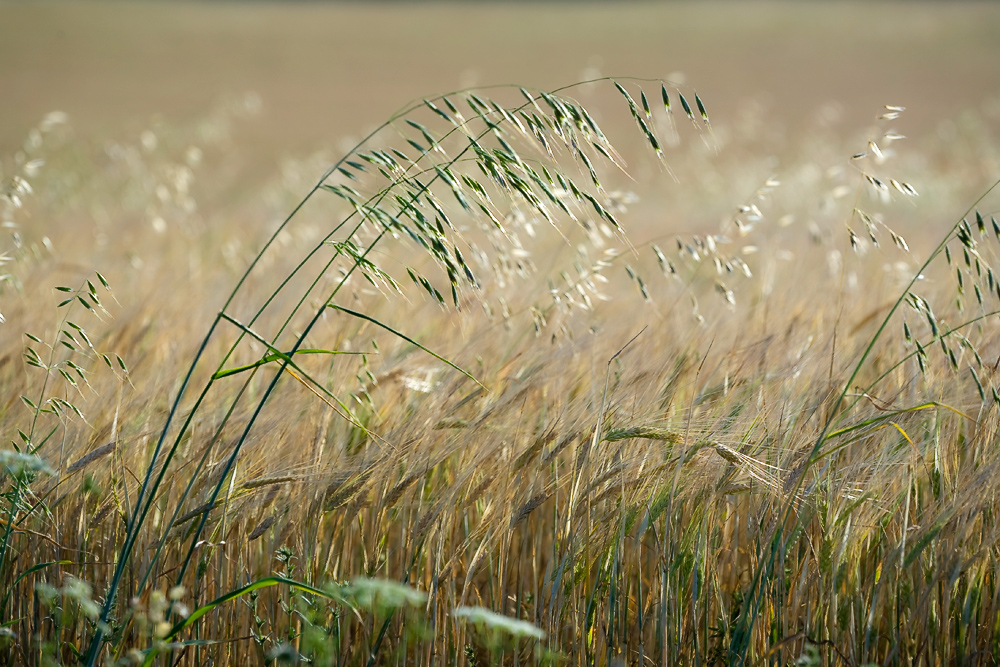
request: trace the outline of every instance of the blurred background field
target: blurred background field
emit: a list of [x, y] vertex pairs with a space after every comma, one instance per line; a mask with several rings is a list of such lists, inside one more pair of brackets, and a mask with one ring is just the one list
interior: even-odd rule
[[[996, 90], [1000, 89], [1000, 12], [992, 3], [393, 3], [75, 3], [41, 2], [0, 5], [0, 85], [5, 97], [0, 153], [11, 159], [46, 113], [58, 110], [69, 116], [59, 141], [75, 143], [80, 158], [100, 169], [107, 142], [138, 147], [145, 132], [176, 145], [157, 144], [165, 160], [183, 163], [187, 148], [202, 149], [211, 178], [192, 178], [201, 217], [239, 210], [247, 227], [263, 234], [304, 191], [315, 174], [409, 100], [470, 86], [513, 83], [547, 89], [599, 76], [665, 77], [701, 93], [728, 148], [713, 163], [746, 179], [747, 185], [728, 189], [742, 194], [767, 171], [802, 170], [801, 158], [814, 146], [853, 151], [883, 104], [907, 107], [904, 132], [913, 144], [946, 145], [977, 122], [993, 122], [999, 113]], [[692, 220], [673, 208], [664, 212], [688, 232], [724, 219], [734, 202], [717, 199]], [[600, 114], [617, 109], [619, 101], [583, 88], [577, 97]], [[160, 215], [149, 205], [126, 225], [130, 234], [144, 234]], [[285, 197], [264, 208], [256, 196], [281, 190]], [[970, 192], [983, 185], [953, 174]], [[640, 165], [635, 178], [658, 177]], [[620, 140], [643, 143], [634, 133], [623, 133]], [[70, 222], [84, 226], [93, 222], [85, 215]], [[643, 196], [644, 206], [658, 207], [656, 200]], [[680, 190], [667, 187], [663, 196], [675, 197]], [[810, 169], [831, 166], [814, 160]], [[226, 225], [208, 225], [224, 234]]]
[[155, 114], [175, 122], [200, 116], [222, 95], [256, 91], [263, 100], [263, 117], [247, 130], [242, 142], [262, 151], [260, 160], [310, 151], [362, 133], [411, 98], [473, 85], [508, 83], [548, 88], [599, 75], [663, 77], [681, 71], [712, 105], [718, 123], [732, 123], [749, 99], [764, 104], [768, 116], [796, 127], [806, 123], [819, 106], [831, 102], [842, 106], [848, 128], [869, 121], [871, 110], [885, 103], [909, 107], [908, 121], [915, 130], [931, 130], [957, 112], [979, 106], [998, 89], [1000, 15], [993, 3], [742, 3], [390, 3], [62, 3], [4, 3], [0, 35], [0, 83], [6, 100], [0, 145], [8, 153], [44, 113], [58, 108], [69, 113], [82, 136], [98, 136], [139, 127]]
[[[574, 664], [724, 664], [738, 654], [779, 664], [959, 662], [977, 651], [1000, 660], [1000, 535], [992, 512], [1000, 493], [997, 424], [998, 197], [986, 197], [964, 227], [957, 222], [1000, 175], [1000, 7], [993, 3], [39, 3], [0, 3], [0, 173], [5, 190], [0, 339], [0, 422], [3, 438], [45, 460], [45, 473], [4, 475], [6, 537], [0, 559], [2, 655], [10, 664], [74, 663], [96, 633], [96, 617], [128, 531], [138, 539], [121, 584], [131, 607], [108, 605], [105, 663], [132, 664], [156, 653], [180, 664], [261, 664], [309, 655], [318, 662], [401, 664], [528, 664], [562, 657]], [[467, 254], [482, 283], [450, 292], [439, 261], [403, 236], [374, 243], [373, 261], [403, 286], [399, 296], [377, 272], [345, 281], [351, 249], [321, 241], [353, 209], [331, 192], [319, 191], [273, 241], [227, 311], [164, 442], [177, 442], [177, 457], [165, 463], [155, 444], [200, 341], [259, 249], [335, 161], [408, 102], [467, 87], [512, 108], [525, 100], [506, 82], [542, 91], [610, 75], [657, 106], [647, 117], [666, 153], [660, 162], [621, 93], [607, 80], [563, 91], [592, 113], [627, 164], [627, 175], [593, 152], [602, 179], [597, 201], [622, 222], [623, 237], [585, 201], [555, 225], [494, 183], [490, 204], [512, 233], [499, 236], [462, 212], [440, 182], [433, 186], [458, 226], [437, 239]], [[305, 345], [352, 355], [306, 355], [265, 402], [276, 359], [251, 372], [212, 377], [230, 343], [238, 350], [225, 368], [266, 358], [262, 342], [236, 336], [286, 275], [315, 247], [332, 265], [313, 259], [249, 328], [281, 348], [306, 327], [313, 308], [321, 314]], [[216, 597], [275, 574], [337, 591], [332, 602], [282, 586], [228, 601], [188, 628], [169, 627]], [[378, 192], [377, 163], [356, 157], [326, 183]], [[364, 150], [431, 146], [413, 125], [397, 121]], [[168, 471], [145, 523], [131, 524], [144, 473]], [[534, 627], [482, 630], [460, 606], [481, 607]], [[443, 142], [432, 160], [462, 144], [429, 109], [411, 114]], [[398, 329], [468, 370], [483, 387], [378, 324]], [[409, 585], [418, 601], [376, 603], [386, 579]], [[510, 141], [533, 160], [547, 160], [532, 134], [511, 127]], [[590, 187], [587, 163], [556, 151], [568, 177]], [[370, 314], [378, 323], [322, 308], [339, 280], [338, 304]], [[679, 94], [704, 103], [712, 124], [678, 109]], [[450, 306], [441, 307], [406, 270], [427, 276]], [[777, 567], [764, 556], [783, 529], [789, 538]], [[674, 98], [673, 121], [662, 110], [660, 78]], [[456, 92], [451, 98], [470, 116], [479, 103]], [[333, 240], [373, 241], [369, 228]], [[66, 287], [83, 298], [59, 311]], [[909, 287], [922, 298], [891, 307]], [[206, 382], [208, 401], [194, 406], [195, 391]]]

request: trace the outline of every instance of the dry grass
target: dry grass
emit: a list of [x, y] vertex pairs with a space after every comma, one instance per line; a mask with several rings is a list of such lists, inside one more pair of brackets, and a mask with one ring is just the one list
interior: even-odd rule
[[[165, 664], [255, 664], [307, 655], [320, 664], [389, 664], [531, 664], [563, 657], [571, 664], [787, 663], [808, 655], [827, 663], [940, 664], [1000, 658], [997, 500], [997, 196], [990, 195], [951, 230], [1000, 167], [996, 117], [965, 114], [950, 138], [891, 138], [906, 131], [905, 115], [877, 119], [855, 137], [818, 126], [788, 140], [780, 168], [756, 152], [760, 118], [735, 127], [708, 126], [693, 90], [669, 88], [673, 121], [664, 114], [659, 83], [622, 82], [627, 98], [605, 83], [604, 141], [582, 114], [504, 89], [417, 106], [331, 175], [271, 241], [230, 304], [225, 297], [281, 218], [333, 161], [321, 155], [291, 163], [252, 198], [227, 201], [227, 134], [248, 112], [248, 100], [233, 100], [202, 121], [90, 146], [53, 116], [3, 168], [13, 204], [0, 355], [4, 432], [15, 449], [37, 453], [49, 470], [22, 470], [38, 460], [7, 459], [3, 520], [9, 526], [2, 565], [7, 663], [77, 662], [101, 624], [100, 664], [154, 658]], [[543, 164], [551, 174], [521, 188], [511, 179]], [[356, 209], [370, 213], [364, 224], [326, 236]], [[164, 475], [154, 494], [141, 497], [146, 472]], [[390, 187], [405, 200], [367, 200]], [[406, 197], [421, 201], [419, 213], [406, 218]], [[509, 132], [493, 137], [482, 116]], [[119, 564], [116, 601], [106, 598]]]

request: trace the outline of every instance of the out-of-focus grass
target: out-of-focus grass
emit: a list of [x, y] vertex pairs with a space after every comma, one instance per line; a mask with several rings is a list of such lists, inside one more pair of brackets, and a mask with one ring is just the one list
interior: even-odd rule
[[255, 149], [255, 163], [270, 165], [277, 157], [334, 145], [348, 134], [359, 137], [407, 99], [470, 85], [513, 83], [549, 88], [600, 74], [656, 77], [681, 72], [713, 101], [717, 122], [736, 120], [750, 98], [765, 103], [767, 113], [785, 125], [802, 127], [820, 103], [839, 102], [850, 129], [867, 122], [868, 110], [888, 102], [909, 107], [912, 131], [933, 129], [941, 119], [981, 103], [984, 92], [998, 89], [1000, 11], [990, 2], [897, 4], [860, 2], [566, 3], [278, 3], [32, 2], [0, 5], [0, 87], [7, 102], [0, 131], [0, 149], [9, 153], [44, 113], [56, 108], [70, 112], [80, 133], [103, 136], [159, 113], [172, 121], [197, 118], [220, 94], [256, 90], [266, 101], [264, 117], [245, 134], [244, 149]]

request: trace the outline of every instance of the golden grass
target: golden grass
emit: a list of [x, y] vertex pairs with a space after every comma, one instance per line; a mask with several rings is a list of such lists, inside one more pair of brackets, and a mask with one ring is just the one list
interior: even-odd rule
[[[951, 140], [883, 138], [906, 118], [879, 120], [859, 136], [839, 137], [817, 127], [787, 143], [780, 169], [743, 151], [755, 135], [700, 121], [701, 99], [684, 89], [695, 132], [675, 96], [676, 126], [646, 108], [661, 90], [628, 82], [628, 102], [609, 86], [619, 112], [599, 121], [627, 157], [633, 183], [591, 149], [588, 160], [556, 155], [582, 186], [599, 175], [604, 191], [551, 226], [528, 206], [501, 209], [502, 193], [489, 190], [507, 234], [477, 228], [445, 186], [439, 200], [480, 289], [460, 284], [452, 302], [447, 280], [407, 238], [335, 246], [341, 257], [369, 259], [368, 278], [352, 274], [336, 302], [372, 320], [324, 307], [325, 295], [349, 269], [318, 256], [248, 325], [276, 286], [351, 209], [329, 192], [313, 197], [263, 255], [208, 345], [166, 437], [178, 447], [172, 460], [154, 449], [189, 364], [230, 289], [281, 218], [329, 164], [317, 158], [292, 164], [253, 196], [229, 202], [213, 175], [229, 168], [226, 145], [194, 127], [168, 127], [94, 146], [71, 136], [57, 117], [3, 168], [31, 186], [10, 189], [24, 204], [5, 212], [19, 238], [8, 253], [0, 368], [4, 432], [19, 450], [35, 449], [51, 470], [29, 475], [7, 459], [3, 523], [11, 527], [3, 568], [5, 660], [13, 664], [73, 663], [87, 649], [148, 470], [167, 472], [140, 527], [110, 614], [100, 662], [140, 660], [150, 647], [177, 664], [253, 664], [305, 654], [324, 664], [398, 664], [529, 664], [562, 657], [571, 664], [791, 662], [810, 651], [826, 662], [943, 664], [1000, 652], [997, 562], [997, 280], [996, 195], [981, 201], [982, 233], [974, 213], [930, 266], [882, 334], [876, 333], [913, 274], [997, 172], [996, 118], [965, 117]], [[296, 354], [297, 367], [279, 371], [281, 358], [223, 378], [213, 365], [235, 344], [227, 370], [254, 364], [307, 328], [311, 312], [320, 314], [303, 347], [354, 354]], [[414, 153], [401, 136], [432, 148], [419, 126], [400, 123], [388, 143]], [[258, 581], [259, 585], [184, 624], [189, 613]], [[391, 332], [389, 326], [469, 372], [470, 378]], [[490, 102], [470, 98], [462, 114], [490, 113]], [[509, 152], [527, 156], [530, 127]], [[35, 415], [20, 396], [58, 411]], [[665, 149], [668, 171], [642, 143]], [[37, 366], [24, 365], [27, 348], [37, 351]]]

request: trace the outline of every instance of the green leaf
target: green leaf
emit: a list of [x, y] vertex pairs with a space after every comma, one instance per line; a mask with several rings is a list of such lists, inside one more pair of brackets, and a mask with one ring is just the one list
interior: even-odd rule
[[[244, 595], [260, 589], [282, 584], [292, 588], [304, 591], [314, 595], [339, 602], [343, 601], [327, 591], [288, 578], [277, 576], [272, 576], [258, 580], [238, 589], [231, 591], [200, 607], [193, 612], [186, 618], [174, 625], [165, 638], [172, 639], [185, 629], [194, 624], [197, 620], [226, 602], [236, 599]], [[147, 659], [147, 664], [151, 663], [152, 654]]]
[[[9, 587], [5, 596], [0, 604], [0, 615], [5, 615], [7, 605], [14, 590], [21, 581], [32, 574], [48, 567], [55, 565], [70, 565], [73, 561], [65, 560], [38, 563], [34, 564], [19, 575]], [[6, 622], [3, 627], [7, 627]], [[8, 623], [16, 622], [15, 620]]]
[[[219, 379], [254, 369], [272, 362], [286, 360], [290, 359], [290, 353], [272, 353], [265, 356], [256, 362], [242, 366], [218, 371], [212, 376], [212, 380]], [[311, 354], [352, 355], [362, 355], [366, 352], [353, 351], [349, 352], [345, 351], [316, 349], [300, 349], [295, 352], [294, 355]]]
[[413, 339], [385, 324], [365, 314], [345, 308], [335, 304], [328, 304], [329, 308], [337, 310], [372, 323], [386, 330], [400, 338], [414, 345], [428, 354], [463, 374], [485, 390], [488, 389], [480, 381], [468, 372], [442, 356], [430, 350]]

